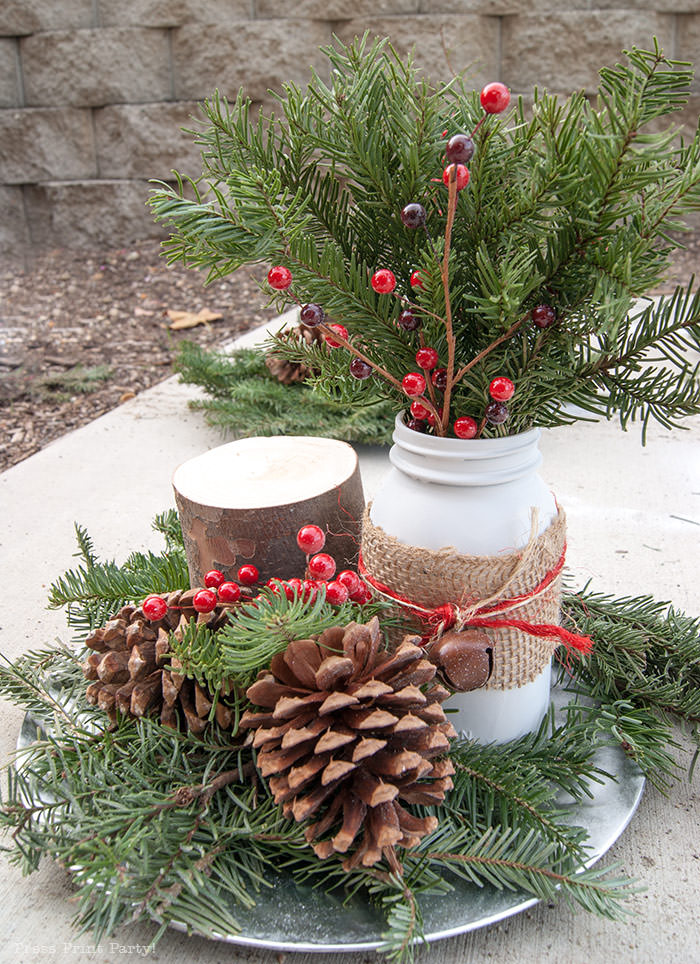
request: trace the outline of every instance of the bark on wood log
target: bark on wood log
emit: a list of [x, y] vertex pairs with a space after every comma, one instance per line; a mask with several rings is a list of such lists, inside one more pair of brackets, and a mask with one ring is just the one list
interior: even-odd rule
[[186, 548], [191, 585], [202, 586], [205, 571], [219, 568], [227, 578], [235, 580], [239, 566], [249, 561], [259, 569], [261, 583], [276, 575], [282, 578], [303, 577], [307, 560], [295, 541], [299, 527], [313, 522], [326, 532], [326, 550], [336, 559], [338, 570], [356, 567], [364, 500], [357, 456], [349, 444], [324, 438], [275, 436], [239, 440], [216, 448], [179, 466], [172, 480]]

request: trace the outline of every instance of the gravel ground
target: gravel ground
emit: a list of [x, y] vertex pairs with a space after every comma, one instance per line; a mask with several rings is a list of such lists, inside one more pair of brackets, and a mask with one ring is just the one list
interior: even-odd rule
[[[84, 424], [169, 376], [178, 342], [185, 338], [213, 347], [273, 317], [257, 284], [264, 276], [264, 269], [243, 269], [205, 288], [202, 274], [179, 265], [167, 266], [158, 241], [147, 241], [114, 251], [92, 254], [60, 250], [35, 258], [25, 266], [5, 264], [0, 270], [0, 471], [30, 456], [56, 438]], [[672, 290], [674, 284], [687, 282], [700, 266], [700, 231], [686, 237], [686, 249], [677, 253], [668, 280], [656, 293]], [[222, 317], [181, 331], [171, 331], [169, 310], [196, 314], [204, 308]]]

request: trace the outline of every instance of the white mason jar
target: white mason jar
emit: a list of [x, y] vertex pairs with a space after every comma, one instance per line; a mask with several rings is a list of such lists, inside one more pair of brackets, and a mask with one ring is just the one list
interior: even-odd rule
[[[401, 414], [397, 418], [390, 455], [392, 467], [381, 484], [369, 511], [370, 523], [399, 542], [414, 549], [443, 550], [449, 546], [462, 557], [518, 557], [518, 551], [532, 543], [534, 510], [538, 536], [542, 535], [557, 518], [562, 519], [554, 497], [537, 472], [542, 458], [538, 448], [539, 429], [506, 438], [464, 440], [425, 435], [406, 428]], [[551, 644], [545, 644], [544, 663], [531, 679], [521, 685], [487, 683], [484, 688], [454, 695], [444, 705], [456, 729], [482, 742], [505, 742], [537, 729], [549, 705], [551, 673]], [[375, 554], [378, 580], [391, 588], [393, 592], [416, 601], [416, 573], [406, 575], [405, 586], [401, 575], [387, 576]], [[493, 638], [494, 660], [509, 659], [500, 631], [488, 631]], [[460, 601], [449, 597], [457, 591], [453, 573], [437, 603]], [[560, 547], [555, 547], [555, 556], [563, 549], [563, 522]], [[559, 592], [557, 579], [555, 609], [558, 614]], [[469, 585], [461, 588], [462, 597], [470, 593]], [[518, 595], [510, 590], [505, 596]]]

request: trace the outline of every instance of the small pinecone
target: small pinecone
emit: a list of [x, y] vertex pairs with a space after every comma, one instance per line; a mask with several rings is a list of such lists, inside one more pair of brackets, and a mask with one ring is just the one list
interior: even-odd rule
[[[182, 667], [170, 650], [169, 631], [179, 638], [192, 617], [214, 629], [220, 628], [227, 620], [227, 611], [219, 606], [209, 614], [198, 614], [191, 605], [196, 589], [163, 594], [169, 609], [160, 621], [148, 621], [140, 607], [126, 605], [101, 628], [93, 630], [84, 642], [91, 651], [83, 665], [84, 676], [91, 682], [86, 691], [86, 700], [104, 711], [114, 724], [118, 716], [136, 717], [159, 714], [161, 723], [173, 727], [182, 726], [195, 734], [201, 734], [206, 727], [212, 704], [211, 695], [195, 681], [187, 678], [176, 670]], [[231, 729], [234, 720], [232, 711], [219, 700], [215, 712], [217, 721], [222, 728]]]
[[342, 864], [347, 871], [358, 865], [371, 866], [384, 856], [395, 868], [394, 846], [413, 847], [438, 825], [435, 816], [417, 817], [404, 808], [404, 804], [434, 805], [441, 802], [452, 785], [453, 764], [443, 756], [456, 733], [439, 704], [450, 694], [446, 688], [432, 681], [436, 671], [418, 644], [420, 637], [407, 636], [393, 653], [379, 652], [381, 636], [377, 617], [364, 626], [353, 623], [324, 631], [318, 638], [293, 641], [247, 689], [247, 697], [266, 712], [245, 711], [240, 726], [256, 731], [249, 738], [257, 751], [257, 766], [285, 815], [299, 822], [315, 818], [304, 834], [320, 858], [353, 850]]
[[[272, 375], [285, 385], [304, 381], [315, 373], [302, 363], [289, 361], [273, 351], [265, 356], [265, 363]], [[291, 343], [302, 341], [309, 345], [316, 343], [323, 344], [323, 335], [316, 329], [301, 324], [282, 333], [280, 337]]]

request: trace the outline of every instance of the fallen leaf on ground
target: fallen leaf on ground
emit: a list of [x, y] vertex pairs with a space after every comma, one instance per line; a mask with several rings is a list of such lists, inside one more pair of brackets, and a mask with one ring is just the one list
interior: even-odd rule
[[171, 321], [169, 328], [172, 330], [179, 330], [191, 328], [213, 321], [219, 320], [223, 318], [223, 314], [205, 308], [196, 313], [187, 311], [168, 310], [167, 314]]

